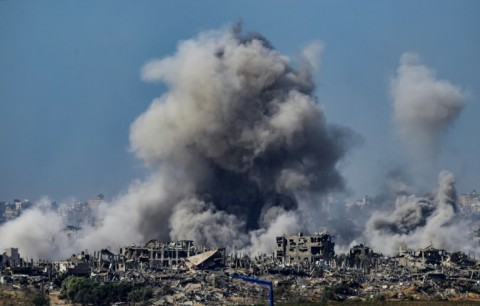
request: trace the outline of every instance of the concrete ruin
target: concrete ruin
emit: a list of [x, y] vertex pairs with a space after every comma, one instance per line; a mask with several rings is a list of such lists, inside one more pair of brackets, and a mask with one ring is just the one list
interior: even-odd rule
[[189, 240], [185, 240], [173, 242], [163, 242], [154, 239], [146, 243], [145, 246], [131, 246], [120, 248], [119, 257], [119, 269], [124, 271], [131, 268], [144, 269], [148, 268], [153, 269], [161, 269], [178, 265], [184, 259], [199, 253], [193, 241]]
[[335, 243], [332, 241], [331, 236], [325, 233], [316, 233], [311, 236], [305, 236], [302, 232], [297, 235], [276, 237], [276, 258], [283, 263], [305, 263], [314, 264], [323, 261], [332, 261], [335, 255], [334, 248]]
[[225, 248], [220, 248], [222, 249], [217, 249], [198, 254], [193, 256], [187, 257], [185, 261], [188, 268], [191, 269], [214, 269], [220, 267], [224, 267], [226, 264]]
[[376, 265], [381, 262], [383, 257], [382, 254], [374, 253], [373, 249], [363, 244], [353, 246], [349, 251], [347, 257], [348, 265], [351, 267], [355, 267], [360, 268], [367, 267], [372, 265]]
[[54, 283], [56, 276], [62, 278], [66, 275], [79, 275], [90, 278], [99, 283], [118, 282], [127, 282], [146, 286], [154, 291], [155, 298], [149, 301], [149, 305], [179, 305], [260, 304], [268, 302], [268, 289], [239, 281], [234, 275], [266, 280], [273, 284], [275, 300], [281, 303], [309, 303], [328, 300], [341, 301], [349, 300], [370, 302], [378, 298], [390, 300], [464, 299], [479, 302], [480, 298], [480, 262], [463, 252], [450, 253], [432, 246], [415, 250], [404, 248], [395, 256], [391, 257], [376, 253], [373, 249], [363, 244], [353, 246], [348, 253], [335, 255], [333, 238], [327, 234], [316, 233], [310, 236], [302, 235], [276, 237], [277, 252], [273, 254], [259, 254], [255, 256], [235, 251], [227, 255], [226, 249], [208, 249], [196, 246], [193, 241], [163, 242], [152, 240], [141, 246], [126, 246], [116, 251], [106, 248], [94, 252], [91, 256], [86, 251], [62, 261], [50, 263], [43, 261], [37, 263], [21, 261], [22, 266], [4, 268], [1, 282], [6, 286], [22, 284], [59, 290]]
[[75, 255], [75, 254], [66, 260], [62, 261], [57, 261], [53, 262], [53, 268], [59, 273], [65, 273], [69, 275], [80, 276], [90, 276], [91, 268], [90, 255], [85, 253], [84, 251], [79, 254]]
[[1, 265], [0, 267], [16, 267], [21, 265], [22, 264], [22, 260], [19, 253], [18, 248], [7, 248], [0, 256], [1, 262], [0, 260]]
[[415, 250], [409, 249], [404, 246], [401, 247], [399, 252], [398, 259], [399, 264], [410, 268], [418, 270], [425, 269], [430, 265], [436, 266], [440, 266], [447, 257], [447, 252], [444, 250], [435, 248], [431, 245], [421, 249]]

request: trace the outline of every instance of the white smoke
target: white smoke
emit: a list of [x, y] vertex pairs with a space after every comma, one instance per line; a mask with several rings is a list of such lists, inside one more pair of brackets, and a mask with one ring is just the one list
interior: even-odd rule
[[410, 151], [417, 165], [427, 165], [432, 169], [441, 149], [441, 142], [445, 134], [458, 117], [465, 104], [466, 96], [461, 89], [453, 85], [449, 81], [437, 79], [434, 71], [422, 64], [417, 54], [406, 52], [400, 58], [400, 64], [391, 85], [391, 93], [393, 100], [394, 119], [396, 123], [402, 140]]
[[248, 238], [244, 232], [244, 223], [235, 216], [221, 211], [217, 211], [213, 205], [206, 203], [195, 198], [191, 199], [187, 199], [179, 203], [175, 208], [170, 220], [171, 229], [170, 236], [173, 240], [181, 240], [188, 239], [193, 240], [200, 245], [210, 245], [214, 243], [216, 247], [221, 247], [229, 245], [238, 246], [242, 246], [248, 244]]
[[393, 212], [375, 212], [367, 223], [365, 235], [376, 250], [388, 254], [395, 254], [401, 245], [405, 245], [411, 248], [425, 247], [432, 243], [435, 247], [442, 248], [452, 251], [462, 250], [466, 251], [472, 248], [466, 237], [468, 224], [457, 217], [455, 181], [453, 174], [447, 171], [442, 171], [439, 175], [438, 189], [430, 195], [423, 197], [402, 195], [397, 198]]
[[[466, 95], [461, 89], [444, 80], [438, 80], [432, 70], [421, 64], [418, 55], [411, 53], [403, 53], [400, 59], [400, 65], [391, 84], [391, 92], [393, 100], [394, 119], [403, 143], [409, 151], [411, 159], [411, 167], [396, 173], [404, 176], [404, 171], [409, 171], [417, 190], [430, 185], [430, 176], [436, 169], [436, 161], [441, 151], [441, 145], [445, 134], [458, 117], [465, 104]], [[367, 223], [364, 236], [376, 249], [388, 254], [396, 253], [401, 244], [413, 248], [424, 247], [432, 243], [437, 247], [453, 250], [467, 250], [473, 246], [467, 240], [468, 222], [460, 220], [456, 213], [456, 201], [455, 180], [453, 174], [443, 170], [439, 175], [438, 189], [430, 195], [420, 197], [413, 194], [411, 184], [406, 185], [404, 180], [393, 179], [390, 183], [390, 193], [379, 197], [381, 210], [374, 211]], [[387, 205], [393, 198], [395, 206], [392, 212]]]
[[32, 208], [27, 210], [18, 218], [5, 223], [0, 228], [0, 246], [2, 250], [11, 247], [19, 248], [20, 255], [24, 258], [24, 256], [32, 258], [48, 258], [53, 254], [61, 252], [61, 254], [67, 256], [73, 252], [73, 248], [69, 244], [69, 240], [67, 235], [63, 229], [67, 226], [59, 214], [52, 210], [51, 205], [51, 201], [47, 198], [43, 198]]
[[301, 232], [304, 228], [305, 224], [302, 220], [299, 211], [284, 211], [282, 208], [272, 207], [265, 214], [263, 219], [264, 225], [262, 228], [250, 233], [250, 239], [251, 243], [247, 249], [247, 250], [254, 254], [272, 254], [275, 250], [275, 238], [283, 236], [285, 234], [293, 234]]

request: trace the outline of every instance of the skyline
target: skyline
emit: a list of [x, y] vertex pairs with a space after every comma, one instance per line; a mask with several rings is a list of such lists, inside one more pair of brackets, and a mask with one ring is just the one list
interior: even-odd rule
[[133, 180], [146, 178], [150, 172], [130, 150], [130, 126], [148, 107], [153, 100], [166, 92], [166, 85], [142, 82], [140, 69], [149, 61], [171, 55], [180, 41], [194, 37], [206, 30], [227, 28], [240, 19], [246, 31], [257, 31], [265, 36], [278, 51], [295, 59], [304, 47], [313, 41], [320, 41], [324, 47], [319, 71], [314, 75], [317, 86], [314, 93], [323, 107], [329, 123], [349, 127], [363, 138], [363, 143], [350, 151], [340, 163], [340, 172], [344, 177], [352, 197], [379, 193], [386, 172], [408, 164], [402, 152], [403, 148], [394, 130], [392, 100], [389, 91], [402, 54], [412, 52], [418, 54], [423, 65], [436, 72], [437, 79], [447, 81], [465, 91], [466, 106], [442, 139], [438, 161], [434, 166], [435, 177], [442, 168], [455, 173], [460, 193], [480, 187], [480, 140], [478, 126], [480, 80], [478, 76], [480, 47], [479, 2], [466, 0], [459, 5], [452, 1], [436, 1], [391, 3], [371, 2], [367, 6], [356, 3], [307, 2], [300, 7], [288, 2], [246, 2], [221, 5], [214, 1], [199, 4], [183, 2], [179, 4], [144, 2], [135, 6], [127, 2], [99, 3], [88, 1], [77, 4], [54, 2], [46, 3], [2, 1], [0, 6], [0, 143], [3, 149], [0, 154], [0, 195], [4, 201], [19, 197], [37, 200], [42, 194], [59, 201], [73, 197], [84, 200], [103, 192], [109, 199], [124, 192]]

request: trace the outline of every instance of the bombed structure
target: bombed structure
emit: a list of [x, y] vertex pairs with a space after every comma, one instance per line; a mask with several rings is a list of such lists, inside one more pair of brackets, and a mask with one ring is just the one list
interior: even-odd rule
[[415, 250], [402, 248], [396, 256], [385, 256], [376, 253], [368, 246], [361, 244], [352, 247], [347, 254], [335, 254], [333, 238], [325, 233], [309, 235], [300, 234], [291, 236], [284, 235], [275, 239], [277, 251], [274, 255], [260, 254], [254, 257], [234, 252], [227, 254], [224, 248], [210, 249], [196, 246], [194, 241], [163, 242], [152, 240], [142, 246], [129, 246], [120, 248], [118, 254], [106, 248], [91, 254], [83, 252], [64, 261], [50, 263], [46, 262], [37, 263], [20, 260], [16, 266], [3, 267], [1, 282], [5, 287], [21, 283], [28, 286], [48, 285], [49, 290], [59, 290], [53, 281], [56, 277], [75, 276], [90, 278], [98, 283], [127, 282], [151, 288], [156, 293], [150, 300], [149, 305], [201, 304], [205, 305], [259, 303], [266, 303], [268, 296], [266, 289], [239, 281], [234, 276], [242, 275], [272, 282], [275, 292], [275, 300], [285, 302], [312, 302], [328, 299], [339, 301], [354, 299], [368, 301], [379, 296], [390, 300], [442, 298], [453, 299], [480, 300], [480, 263], [463, 252], [450, 253], [430, 246]]
[[425, 269], [429, 265], [440, 266], [447, 257], [448, 253], [444, 250], [435, 248], [431, 245], [425, 248], [421, 248], [416, 250], [409, 249], [404, 246], [401, 247], [398, 255], [399, 259], [399, 264], [412, 268], [417, 269]]
[[383, 261], [383, 255], [377, 253], [373, 251], [373, 249], [363, 244], [353, 246], [349, 251], [347, 258], [349, 267], [356, 267], [360, 268], [365, 267], [369, 267], [372, 265], [377, 265]]
[[149, 270], [153, 271], [170, 270], [173, 268], [184, 267], [189, 269], [213, 267], [221, 267], [225, 266], [225, 248], [208, 249], [204, 247], [197, 247], [192, 240], [186, 240], [170, 242], [164, 242], [154, 239], [148, 242], [143, 246], [126, 246], [120, 248], [118, 254], [114, 254], [111, 250], [103, 249], [98, 252], [94, 252], [91, 265], [93, 269], [99, 273], [122, 272], [137, 270]]
[[124, 269], [130, 267], [140, 264], [153, 269], [168, 267], [179, 264], [181, 260], [194, 255], [198, 253], [197, 249], [194, 245], [194, 242], [190, 240], [185, 240], [173, 242], [161, 242], [158, 240], [151, 240], [144, 246], [132, 246], [120, 248], [120, 261], [125, 265]]
[[284, 263], [315, 263], [319, 261], [329, 261], [333, 259], [335, 255], [334, 248], [335, 243], [331, 241], [331, 236], [325, 233], [316, 233], [311, 236], [305, 236], [302, 232], [294, 236], [286, 236], [276, 237], [276, 258]]

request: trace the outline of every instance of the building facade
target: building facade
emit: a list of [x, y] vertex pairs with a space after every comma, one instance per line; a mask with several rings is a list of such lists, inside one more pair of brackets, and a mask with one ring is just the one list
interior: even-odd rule
[[301, 262], [306, 263], [316, 263], [322, 261], [329, 261], [333, 259], [335, 254], [334, 249], [335, 242], [332, 242], [331, 236], [325, 233], [316, 233], [311, 236], [304, 236], [302, 232], [294, 236], [284, 236], [276, 238], [276, 259], [284, 263], [297, 263]]

